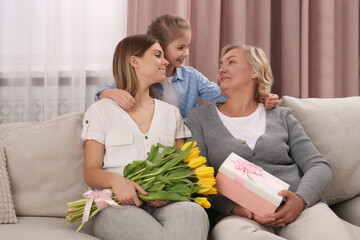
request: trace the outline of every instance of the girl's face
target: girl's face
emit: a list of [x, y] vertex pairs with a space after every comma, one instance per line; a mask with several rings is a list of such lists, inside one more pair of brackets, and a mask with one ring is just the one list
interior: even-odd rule
[[235, 90], [244, 89], [248, 89], [255, 88], [255, 81], [257, 76], [253, 71], [251, 66], [248, 63], [245, 57], [245, 50], [240, 48], [236, 48], [231, 50], [223, 56], [220, 62], [220, 66], [218, 73], [218, 81], [221, 89], [224, 93]]
[[164, 57], [163, 51], [159, 43], [155, 43], [148, 49], [145, 52], [142, 57], [136, 57], [136, 61], [135, 69], [138, 79], [143, 79], [150, 82], [148, 83], [151, 85], [155, 83], [164, 81], [166, 72], [166, 66], [168, 65], [168, 61]]
[[180, 37], [171, 42], [165, 47], [164, 52], [165, 58], [169, 61], [169, 65], [167, 67], [167, 73], [171, 73], [171, 75], [166, 74], [168, 75], [166, 76], [172, 76], [175, 67], [176, 68], [181, 67], [181, 66], [184, 62], [185, 58], [189, 55], [189, 48], [191, 40], [191, 32], [189, 31], [185, 31]]

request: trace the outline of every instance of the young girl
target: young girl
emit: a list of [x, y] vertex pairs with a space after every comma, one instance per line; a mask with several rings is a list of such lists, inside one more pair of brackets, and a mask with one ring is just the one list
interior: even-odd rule
[[[147, 33], [156, 37], [160, 42], [164, 50], [164, 56], [169, 63], [166, 68], [166, 79], [161, 83], [155, 84], [156, 90], [156, 97], [162, 100], [178, 107], [183, 118], [187, 118], [192, 108], [199, 106], [199, 97], [214, 103], [226, 101], [226, 97], [222, 95], [219, 86], [215, 83], [210, 81], [202, 74], [192, 67], [183, 65], [185, 59], [189, 54], [189, 47], [191, 39], [191, 28], [189, 23], [184, 19], [174, 15], [166, 14], [155, 18], [148, 27]], [[128, 111], [134, 110], [138, 104], [134, 98], [126, 92], [115, 88], [115, 84], [100, 87], [95, 95], [95, 101], [104, 98], [109, 98], [114, 100], [124, 109]], [[265, 103], [266, 107], [271, 109], [277, 105], [278, 101], [278, 95], [269, 93]]]
[[123, 177], [123, 168], [134, 160], [146, 159], [152, 145], [159, 142], [166, 146], [172, 146], [176, 140], [178, 146], [191, 134], [185, 125], [178, 109], [173, 105], [154, 99], [151, 92], [151, 86], [164, 80], [168, 62], [164, 58], [162, 49], [158, 41], [150, 35], [135, 35], [123, 39], [115, 49], [113, 64], [113, 73], [117, 89], [121, 89], [129, 93], [137, 102], [137, 109], [131, 112], [121, 109], [112, 99], [104, 99], [91, 105], [84, 115], [82, 137], [85, 141], [84, 170], [85, 180], [88, 185], [95, 189], [102, 189], [113, 188], [114, 192], [121, 203], [129, 205], [129, 207], [120, 209], [111, 207], [100, 212], [94, 219], [94, 234], [101, 239], [118, 239], [120, 235], [122, 239], [206, 239], [209, 226], [207, 214], [198, 204], [190, 202], [179, 202], [169, 204], [165, 201], [155, 200], [144, 205], [137, 195], [137, 191], [147, 196], [146, 191], [138, 184]]

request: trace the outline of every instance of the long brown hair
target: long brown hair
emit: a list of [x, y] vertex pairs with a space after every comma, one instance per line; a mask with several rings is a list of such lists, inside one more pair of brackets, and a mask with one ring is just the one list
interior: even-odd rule
[[[130, 57], [133, 56], [142, 57], [145, 51], [158, 41], [154, 36], [146, 34], [139, 34], [135, 35], [129, 36], [120, 41], [117, 46], [114, 53], [113, 60], [113, 74], [115, 82], [117, 88], [125, 90], [130, 93], [133, 97], [136, 95], [138, 88], [138, 80], [134, 69], [130, 63]], [[154, 98], [154, 92], [151, 86], [150, 91], [150, 95]]]

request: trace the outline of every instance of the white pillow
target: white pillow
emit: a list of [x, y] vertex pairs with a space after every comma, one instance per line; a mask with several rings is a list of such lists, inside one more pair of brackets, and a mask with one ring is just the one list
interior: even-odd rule
[[3, 146], [0, 145], [0, 224], [3, 223], [17, 223], [17, 220], [13, 203], [11, 191], [10, 187], [10, 183], [7, 170], [5, 154]]
[[87, 190], [87, 186], [84, 181], [83, 168], [84, 143], [81, 139], [82, 121], [83, 113], [70, 113], [45, 122], [33, 122], [5, 124], [0, 125], [0, 140], [5, 148], [9, 177], [11, 182], [13, 199], [17, 216], [49, 216], [66, 217], [67, 203], [82, 198], [82, 194]]
[[314, 98], [302, 99], [286, 96], [284, 96], [278, 105], [289, 107], [293, 110], [294, 115], [299, 121], [317, 149], [330, 163], [332, 167], [332, 180], [323, 197], [327, 201], [329, 205], [344, 201], [360, 194], [360, 126], [359, 122], [360, 118], [360, 97], [336, 98]]

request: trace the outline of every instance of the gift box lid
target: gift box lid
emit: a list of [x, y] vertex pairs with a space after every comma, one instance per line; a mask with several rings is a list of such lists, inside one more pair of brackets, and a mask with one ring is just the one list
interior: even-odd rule
[[263, 198], [270, 202], [276, 206], [279, 206], [282, 201], [283, 197], [279, 196], [278, 193], [280, 190], [289, 189], [289, 184], [274, 176], [264, 170], [260, 167], [248, 161], [234, 153], [231, 153], [228, 157], [223, 163], [218, 171], [225, 175], [229, 178], [242, 185], [246, 188]]

